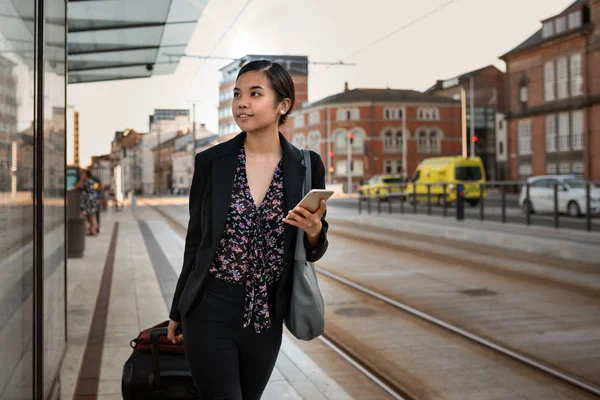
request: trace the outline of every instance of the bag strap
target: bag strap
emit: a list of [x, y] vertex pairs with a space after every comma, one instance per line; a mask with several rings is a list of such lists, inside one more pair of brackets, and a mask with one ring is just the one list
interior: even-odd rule
[[312, 183], [312, 176], [311, 163], [310, 154], [309, 150], [305, 149], [301, 149], [301, 151], [303, 155], [303, 164], [305, 165], [306, 169], [303, 188], [303, 196], [307, 194], [311, 189]]

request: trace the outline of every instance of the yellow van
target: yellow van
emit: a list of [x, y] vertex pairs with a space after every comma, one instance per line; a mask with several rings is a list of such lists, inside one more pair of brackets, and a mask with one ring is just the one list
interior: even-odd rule
[[[411, 182], [406, 188], [405, 194], [408, 201], [427, 202], [428, 185], [430, 185], [431, 201], [440, 205], [454, 203], [457, 197], [457, 184], [464, 184], [464, 198], [471, 206], [475, 206], [479, 203], [480, 195], [480, 184], [485, 182], [485, 170], [480, 157], [457, 157], [436, 157], [423, 160], [418, 166], [412, 177]], [[446, 186], [446, 194], [444, 197], [444, 182]], [[485, 199], [486, 195], [484, 188], [483, 196]]]

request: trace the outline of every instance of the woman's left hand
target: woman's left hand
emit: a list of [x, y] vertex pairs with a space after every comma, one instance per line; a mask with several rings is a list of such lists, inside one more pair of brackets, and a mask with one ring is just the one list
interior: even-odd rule
[[326, 210], [326, 200], [321, 200], [319, 209], [313, 213], [302, 207], [298, 206], [289, 212], [286, 218], [283, 219], [284, 222], [302, 229], [307, 235], [309, 239], [316, 240], [320, 235], [322, 228], [322, 224], [321, 219]]

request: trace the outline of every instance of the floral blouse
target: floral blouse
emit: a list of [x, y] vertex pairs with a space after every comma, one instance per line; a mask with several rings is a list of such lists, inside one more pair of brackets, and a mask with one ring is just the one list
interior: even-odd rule
[[269, 328], [271, 323], [268, 301], [267, 288], [277, 282], [281, 277], [283, 268], [284, 244], [284, 222], [282, 161], [277, 165], [273, 178], [262, 203], [257, 207], [250, 192], [246, 171], [246, 156], [243, 145], [239, 153], [236, 173], [230, 205], [223, 233], [220, 239], [214, 260], [209, 268], [209, 273], [216, 278], [232, 283], [245, 284], [245, 292], [244, 329], [253, 322], [255, 331], [260, 332]]

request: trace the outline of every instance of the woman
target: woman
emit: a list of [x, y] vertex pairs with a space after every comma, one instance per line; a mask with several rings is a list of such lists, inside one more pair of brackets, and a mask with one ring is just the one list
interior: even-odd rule
[[96, 182], [92, 179], [89, 171], [85, 169], [80, 169], [80, 179], [75, 186], [76, 188], [81, 190], [80, 203], [80, 215], [86, 219], [86, 236], [93, 236], [97, 235], [98, 231], [96, 217], [98, 211], [98, 207], [95, 190], [94, 186]]
[[[197, 389], [203, 400], [217, 399], [246, 400], [260, 399], [274, 367], [282, 340], [282, 322], [289, 309], [296, 233], [298, 226], [305, 231], [304, 241], [308, 261], [318, 261], [327, 249], [326, 203], [322, 201], [320, 209], [313, 213], [296, 206], [301, 199], [305, 170], [302, 153], [288, 142], [278, 131], [294, 107], [294, 86], [290, 75], [281, 65], [262, 60], [249, 63], [240, 70], [236, 81], [232, 109], [235, 120], [243, 132], [233, 139], [197, 154], [189, 201], [190, 215], [182, 271], [177, 283], [170, 314], [168, 337], [174, 343], [182, 341]], [[312, 188], [325, 188], [325, 169], [319, 156], [311, 151]], [[175, 333], [181, 322], [182, 334]]]

